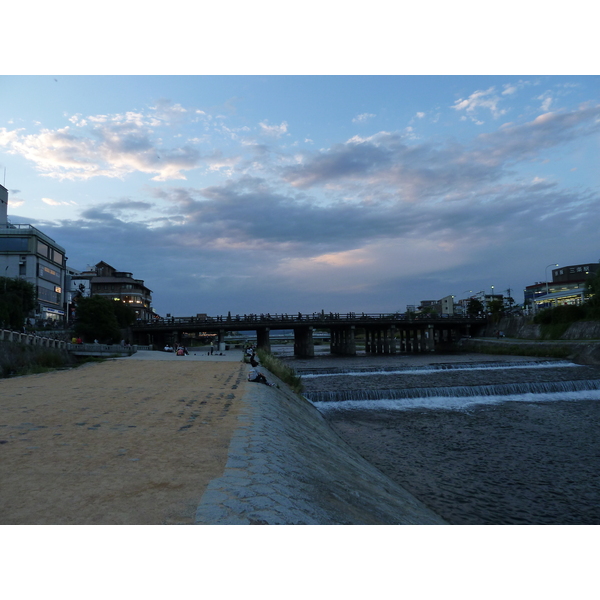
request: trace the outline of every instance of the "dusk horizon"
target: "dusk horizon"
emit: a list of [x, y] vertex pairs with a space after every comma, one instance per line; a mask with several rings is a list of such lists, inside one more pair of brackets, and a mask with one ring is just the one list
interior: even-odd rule
[[594, 76], [509, 77], [505, 76], [187, 76], [183, 77], [9, 76], [1, 79], [4, 110], [0, 131], [0, 167], [9, 192], [9, 220], [34, 225], [66, 249], [69, 266], [82, 271], [102, 260], [145, 281], [158, 314], [192, 315], [198, 313], [405, 312], [406, 306], [451, 295], [463, 297], [480, 291], [508, 293], [520, 304], [525, 286], [544, 280], [547, 264], [581, 264], [600, 260], [597, 236], [600, 201], [596, 163], [600, 123], [600, 80]]

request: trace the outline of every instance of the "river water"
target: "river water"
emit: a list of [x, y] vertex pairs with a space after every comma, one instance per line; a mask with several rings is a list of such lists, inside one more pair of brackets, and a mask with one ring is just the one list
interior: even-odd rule
[[306, 397], [311, 400], [341, 437], [369, 461], [452, 524], [600, 524], [600, 368], [559, 361], [467, 354], [461, 355], [362, 356], [342, 358], [323, 356], [308, 360], [285, 358], [303, 377]]

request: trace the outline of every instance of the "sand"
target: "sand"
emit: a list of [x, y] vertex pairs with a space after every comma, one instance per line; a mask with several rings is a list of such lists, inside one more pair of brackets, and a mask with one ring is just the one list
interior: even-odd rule
[[223, 473], [231, 437], [237, 425], [237, 413], [245, 389], [247, 368], [238, 357], [181, 357], [155, 352], [132, 357], [85, 365], [76, 369], [0, 380], [0, 524], [191, 524], [201, 497], [209, 482]]

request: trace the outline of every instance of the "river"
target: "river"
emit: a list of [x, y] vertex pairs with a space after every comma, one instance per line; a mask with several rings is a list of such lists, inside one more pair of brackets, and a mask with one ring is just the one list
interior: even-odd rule
[[285, 358], [303, 377], [306, 397], [311, 400], [341, 437], [365, 458], [452, 524], [600, 524], [600, 367], [575, 365], [566, 361], [472, 354], [430, 355], [362, 356], [340, 358], [324, 355], [308, 360]]

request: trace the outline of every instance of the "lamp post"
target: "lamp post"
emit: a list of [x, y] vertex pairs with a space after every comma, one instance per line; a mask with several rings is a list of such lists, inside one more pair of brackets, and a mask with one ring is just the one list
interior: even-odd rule
[[546, 295], [550, 294], [549, 293], [549, 287], [547, 274], [547, 270], [549, 267], [560, 266], [556, 263], [548, 265], [545, 267], [545, 271], [546, 291]]

